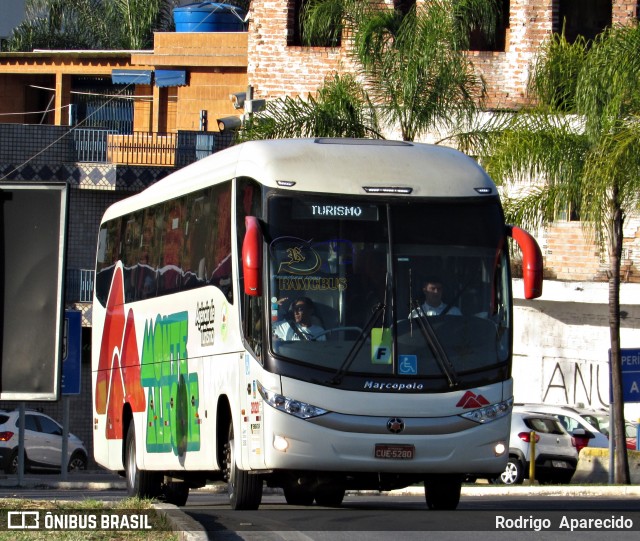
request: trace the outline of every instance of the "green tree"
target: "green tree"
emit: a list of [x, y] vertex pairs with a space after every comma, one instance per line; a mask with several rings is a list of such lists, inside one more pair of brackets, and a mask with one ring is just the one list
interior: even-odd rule
[[[390, 126], [398, 126], [403, 140], [412, 140], [434, 129], [453, 128], [470, 119], [482, 101], [485, 92], [483, 80], [476, 75], [464, 51], [468, 38], [469, 29], [477, 26], [484, 20], [482, 13], [492, 13], [491, 21], [482, 28], [495, 25], [498, 0], [431, 0], [426, 8], [416, 9], [412, 2], [398, 3], [398, 9], [386, 9], [377, 3], [358, 0], [308, 0], [303, 4], [302, 17], [303, 41], [308, 44], [336, 43], [343, 34], [347, 39], [346, 49], [357, 67], [356, 77], [364, 89], [360, 94], [368, 108], [371, 102], [377, 111], [376, 118]], [[325, 127], [331, 127], [328, 114], [344, 110], [329, 105], [329, 99], [340, 96], [329, 91], [322, 99], [294, 100], [286, 99], [276, 106], [278, 114], [273, 116], [274, 122], [267, 120], [270, 112], [255, 119], [255, 124], [266, 122], [260, 136], [265, 138], [271, 125], [273, 137], [279, 136], [278, 123], [286, 124], [290, 133], [303, 133], [292, 128], [296, 124], [309, 126], [308, 119], [313, 116], [312, 109], [322, 101]], [[344, 122], [350, 118], [344, 115], [339, 118], [332, 136], [358, 132], [359, 126], [345, 131]], [[377, 124], [366, 133], [380, 133]], [[355, 121], [368, 118], [352, 116]]]
[[27, 17], [19, 26], [15, 28], [7, 43], [7, 49], [13, 51], [30, 51], [37, 48], [52, 49], [136, 49], [151, 48], [153, 44], [153, 32], [170, 30], [172, 26], [172, 8], [178, 4], [177, 0], [27, 0]]
[[583, 225], [606, 248], [609, 258], [609, 319], [611, 354], [611, 381], [614, 404], [615, 449], [615, 482], [629, 484], [629, 468], [626, 449], [622, 395], [620, 341], [620, 274], [624, 223], [629, 216], [639, 210], [640, 176], [640, 28], [635, 24], [631, 26], [610, 28], [591, 43], [579, 40], [570, 45], [562, 35], [554, 35], [541, 49], [533, 66], [529, 89], [537, 105], [514, 115], [498, 115], [478, 129], [458, 137], [463, 147], [482, 156], [489, 172], [497, 180], [505, 183], [528, 178], [533, 183], [527, 195], [511, 201], [510, 210], [515, 221], [534, 227], [553, 219], [558, 211], [573, 208], [578, 212]]
[[317, 99], [310, 96], [306, 99], [287, 97], [267, 102], [265, 111], [258, 114], [246, 124], [246, 129], [239, 133], [239, 138], [244, 140], [303, 137], [336, 137], [381, 138], [375, 110], [362, 86], [350, 75], [336, 76], [327, 80], [318, 93]]
[[113, 24], [112, 28], [117, 28], [118, 44], [121, 49], [153, 49], [153, 31], [166, 31], [172, 28], [172, 8], [178, 4], [177, 0], [110, 0], [104, 2], [106, 18]]

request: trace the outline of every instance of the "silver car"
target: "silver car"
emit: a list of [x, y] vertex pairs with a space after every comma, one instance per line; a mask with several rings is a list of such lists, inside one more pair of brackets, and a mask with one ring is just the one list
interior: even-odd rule
[[573, 475], [577, 465], [578, 453], [575, 446], [575, 439], [565, 430], [556, 417], [514, 408], [512, 415], [508, 462], [505, 471], [493, 481], [509, 485], [522, 483], [524, 479], [529, 478], [530, 468], [531, 437], [535, 438], [535, 478], [542, 483], [568, 483]]
[[[25, 470], [40, 468], [43, 469], [60, 470], [62, 462], [62, 452], [63, 430], [62, 426], [52, 418], [42, 413], [33, 411], [25, 411], [25, 432], [24, 437], [25, 459]], [[16, 473], [18, 469], [19, 424], [19, 410], [6, 411], [0, 410], [0, 466], [7, 474]], [[73, 434], [69, 434], [68, 443], [68, 451], [66, 463], [68, 471], [83, 470], [87, 467], [87, 451], [81, 440]]]
[[558, 418], [565, 429], [571, 434], [577, 436], [576, 430], [581, 431], [581, 447], [586, 446], [600, 448], [609, 448], [609, 443], [608, 436], [599, 430], [600, 426], [592, 410], [587, 410], [569, 406], [559, 405], [526, 403], [516, 406], [532, 411], [553, 415]]

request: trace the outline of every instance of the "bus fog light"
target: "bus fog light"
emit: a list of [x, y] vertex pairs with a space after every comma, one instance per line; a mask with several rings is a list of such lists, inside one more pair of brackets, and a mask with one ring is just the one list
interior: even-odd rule
[[287, 448], [288, 448], [289, 444], [286, 438], [282, 436], [275, 434], [277, 435], [274, 435], [273, 443], [273, 447], [277, 450], [282, 452], [286, 452]]
[[496, 456], [500, 456], [504, 454], [506, 450], [506, 446], [505, 446], [504, 442], [499, 442], [494, 446], [494, 451]]

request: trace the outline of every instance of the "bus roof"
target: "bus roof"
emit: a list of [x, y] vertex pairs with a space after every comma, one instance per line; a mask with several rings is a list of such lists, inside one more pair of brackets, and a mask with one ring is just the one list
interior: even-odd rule
[[111, 206], [103, 216], [106, 220], [237, 177], [251, 177], [263, 185], [297, 191], [357, 195], [364, 195], [368, 187], [370, 193], [377, 189], [384, 195], [389, 195], [389, 188], [405, 188], [411, 191], [406, 197], [484, 197], [498, 194], [494, 183], [475, 160], [452, 148], [411, 142], [359, 139], [314, 139], [310, 138], [249, 141], [218, 152], [173, 173], [141, 192]]

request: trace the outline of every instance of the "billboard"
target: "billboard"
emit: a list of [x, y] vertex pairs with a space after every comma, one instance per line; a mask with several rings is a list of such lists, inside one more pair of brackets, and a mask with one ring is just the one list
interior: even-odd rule
[[0, 303], [3, 315], [0, 331], [0, 351], [2, 355], [0, 370], [0, 400], [58, 400], [60, 392], [61, 339], [64, 321], [63, 291], [65, 267], [68, 191], [67, 185], [63, 183], [38, 184], [34, 183], [15, 184], [2, 182], [0, 186]]

